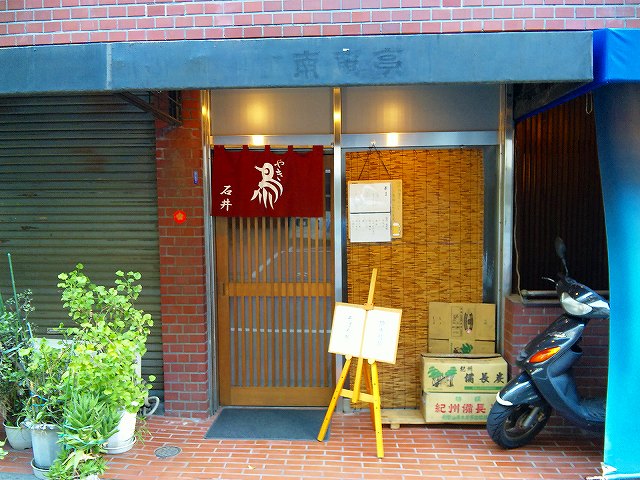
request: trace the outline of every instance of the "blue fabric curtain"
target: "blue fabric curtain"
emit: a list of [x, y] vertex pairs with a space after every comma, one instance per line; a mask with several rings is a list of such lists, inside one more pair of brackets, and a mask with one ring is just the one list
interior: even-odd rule
[[[609, 260], [611, 318], [610, 323], [610, 348], [604, 456], [604, 478], [640, 478], [640, 415], [638, 407], [640, 400], [640, 310], [637, 296], [640, 286], [640, 83], [611, 83], [595, 90], [596, 121], [598, 152], [601, 170]], [[640, 51], [640, 41], [634, 52]]]

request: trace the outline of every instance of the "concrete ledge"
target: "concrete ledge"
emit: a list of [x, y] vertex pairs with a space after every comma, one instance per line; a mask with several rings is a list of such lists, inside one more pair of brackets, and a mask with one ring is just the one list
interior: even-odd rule
[[445, 83], [587, 82], [592, 80], [592, 32], [511, 32], [423, 35], [386, 35], [380, 36], [178, 41], [66, 45], [4, 48], [0, 50], [0, 64], [4, 68], [0, 79], [0, 95], [149, 90], [370, 85], [397, 85]]

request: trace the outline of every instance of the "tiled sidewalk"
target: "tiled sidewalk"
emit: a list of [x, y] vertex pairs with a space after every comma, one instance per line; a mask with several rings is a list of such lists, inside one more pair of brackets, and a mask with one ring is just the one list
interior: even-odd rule
[[[526, 448], [506, 451], [494, 445], [483, 427], [442, 427], [408, 426], [393, 430], [385, 426], [383, 431], [385, 456], [382, 460], [376, 457], [375, 437], [368, 413], [336, 414], [332, 418], [330, 437], [327, 442], [205, 440], [204, 436], [212, 420], [198, 421], [158, 416], [150, 417], [147, 426], [149, 431], [143, 444], [138, 444], [129, 452], [111, 457], [105, 479], [111, 480], [170, 479], [180, 480], [233, 479], [352, 479], [383, 480], [406, 479], [442, 480], [447, 479], [486, 480], [506, 479], [519, 480], [551, 479], [570, 480], [597, 476], [603, 451], [602, 440], [583, 438], [555, 438], [543, 431], [534, 444]], [[12, 452], [0, 464], [0, 480], [3, 472], [30, 473], [31, 451]], [[181, 448], [181, 453], [169, 458], [157, 458], [155, 450], [164, 446], [175, 446]]]

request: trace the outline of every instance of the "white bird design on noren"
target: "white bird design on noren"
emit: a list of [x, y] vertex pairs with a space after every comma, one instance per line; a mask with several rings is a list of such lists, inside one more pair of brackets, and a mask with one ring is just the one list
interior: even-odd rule
[[255, 166], [254, 168], [262, 173], [262, 179], [258, 184], [258, 188], [254, 192], [251, 201], [257, 198], [265, 207], [269, 206], [273, 209], [274, 208], [273, 204], [276, 202], [283, 191], [283, 186], [279, 181], [273, 178], [274, 174], [274, 168], [272, 164], [268, 163], [264, 163], [262, 167]]

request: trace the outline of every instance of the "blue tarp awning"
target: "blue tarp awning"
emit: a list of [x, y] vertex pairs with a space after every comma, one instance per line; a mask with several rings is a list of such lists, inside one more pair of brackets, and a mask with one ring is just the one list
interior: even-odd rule
[[519, 117], [515, 121], [520, 121], [587, 93], [593, 92], [596, 117], [596, 130], [609, 256], [609, 286], [611, 306], [609, 345], [609, 365], [604, 453], [602, 479], [640, 479], [640, 417], [637, 406], [640, 401], [640, 381], [637, 370], [640, 360], [640, 310], [637, 305], [637, 288], [640, 283], [640, 184], [640, 29], [606, 29], [593, 32], [593, 80]]
[[588, 83], [553, 101], [516, 119], [516, 121], [520, 121], [542, 112], [592, 91], [604, 85], [612, 83], [621, 83], [640, 82], [640, 29], [605, 29], [593, 31], [593, 80]]
[[606, 29], [593, 32], [593, 56], [594, 80], [590, 85], [592, 89], [609, 83], [620, 82], [640, 82], [640, 29]]
[[637, 367], [640, 363], [640, 311], [637, 305], [637, 287], [640, 283], [640, 217], [637, 212], [640, 208], [640, 108], [640, 30], [601, 30], [594, 33], [594, 81], [584, 87], [584, 91], [594, 91], [597, 139], [609, 256], [609, 283], [611, 308], [609, 348], [609, 366], [603, 471], [603, 477], [609, 479], [640, 478], [640, 418], [637, 407], [640, 395]]

